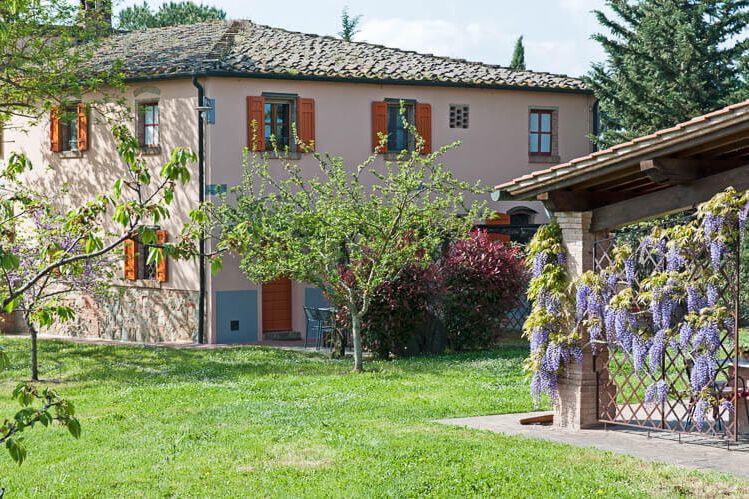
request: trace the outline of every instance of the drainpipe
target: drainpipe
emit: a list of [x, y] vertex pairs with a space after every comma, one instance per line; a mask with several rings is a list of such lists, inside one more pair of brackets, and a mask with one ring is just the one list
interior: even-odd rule
[[[205, 305], [206, 283], [205, 252], [205, 237], [201, 228], [199, 243], [199, 292], [198, 315], [198, 343], [203, 345], [205, 337]], [[201, 206], [204, 201], [205, 191], [204, 154], [204, 120], [202, 112], [198, 112], [198, 171], [199, 193], [199, 202]], [[203, 106], [205, 93], [204, 87], [198, 81], [197, 73], [192, 78], [193, 84], [197, 90], [198, 98], [198, 107]]]

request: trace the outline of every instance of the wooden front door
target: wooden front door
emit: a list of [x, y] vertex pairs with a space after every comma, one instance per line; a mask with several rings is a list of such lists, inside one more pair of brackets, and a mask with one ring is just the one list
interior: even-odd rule
[[292, 331], [291, 302], [291, 279], [281, 279], [262, 285], [262, 314], [263, 332], [286, 331]]

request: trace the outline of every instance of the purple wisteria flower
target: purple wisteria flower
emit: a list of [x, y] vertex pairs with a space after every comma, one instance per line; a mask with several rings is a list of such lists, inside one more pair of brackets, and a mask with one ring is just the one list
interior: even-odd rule
[[668, 394], [668, 387], [667, 383], [663, 380], [659, 380], [652, 384], [647, 387], [645, 393], [644, 402], [648, 404], [657, 403], [662, 405], [666, 402]]
[[533, 267], [533, 277], [539, 277], [542, 275], [546, 262], [547, 258], [545, 252], [541, 251], [535, 255]]

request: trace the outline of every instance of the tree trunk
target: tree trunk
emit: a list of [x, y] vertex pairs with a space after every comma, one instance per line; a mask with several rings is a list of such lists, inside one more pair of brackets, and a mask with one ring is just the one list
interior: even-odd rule
[[354, 313], [353, 310], [351, 315], [352, 323], [352, 332], [354, 355], [354, 370], [357, 372], [363, 372], [362, 346], [361, 329], [361, 317], [359, 313]]
[[336, 321], [333, 331], [331, 342], [331, 358], [340, 359], [345, 357], [346, 340], [345, 330], [346, 324], [340, 324]]
[[26, 324], [29, 330], [31, 338], [31, 381], [39, 381], [38, 368], [38, 363], [37, 332], [32, 323], [27, 317], [26, 320]]

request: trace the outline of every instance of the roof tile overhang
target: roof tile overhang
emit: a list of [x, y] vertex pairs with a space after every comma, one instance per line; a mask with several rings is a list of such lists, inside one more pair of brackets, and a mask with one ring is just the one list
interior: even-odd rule
[[494, 190], [499, 191], [499, 199], [508, 200], [544, 199], [551, 192], [561, 192], [568, 196], [586, 196], [591, 199], [592, 206], [610, 204], [625, 197], [630, 198], [664, 189], [675, 184], [657, 176], [653, 168], [659, 166], [651, 162], [678, 164], [680, 169], [679, 176], [691, 175], [704, 176], [718, 173], [743, 163], [749, 163], [749, 99], [692, 119], [669, 128], [542, 170], [537, 171], [496, 186]]

